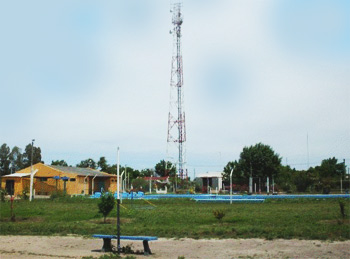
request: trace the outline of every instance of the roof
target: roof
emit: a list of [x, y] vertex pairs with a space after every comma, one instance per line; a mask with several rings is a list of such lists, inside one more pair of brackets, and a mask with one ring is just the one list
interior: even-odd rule
[[15, 174], [5, 175], [1, 177], [17, 177], [21, 178], [22, 177], [26, 177], [32, 175], [29, 173], [13, 173]]
[[223, 172], [206, 172], [208, 173], [204, 173], [197, 175], [196, 176], [196, 177], [201, 178], [222, 178], [222, 176]]
[[116, 175], [114, 175], [102, 172], [101, 171], [89, 168], [70, 167], [65, 166], [61, 166], [47, 165], [50, 167], [56, 170], [61, 171], [67, 173], [72, 173], [76, 174], [80, 176], [88, 176], [107, 177], [116, 177]]

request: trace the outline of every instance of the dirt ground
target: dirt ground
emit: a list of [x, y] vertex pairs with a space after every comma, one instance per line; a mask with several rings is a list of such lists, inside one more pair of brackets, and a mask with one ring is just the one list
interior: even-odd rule
[[[159, 240], [150, 242], [150, 247], [153, 254], [149, 256], [137, 255], [136, 258], [176, 258], [183, 255], [186, 259], [193, 258], [288, 258], [350, 258], [350, 241], [338, 242], [327, 241], [299, 240], [274, 240], [270, 241], [261, 239], [202, 239], [198, 240], [190, 239], [178, 239], [180, 240], [160, 238]], [[17, 258], [80, 258], [84, 256], [93, 256], [97, 258], [104, 254], [101, 252], [102, 240], [71, 236], [63, 237], [53, 236], [49, 237], [33, 236], [0, 236], [0, 259]], [[142, 241], [129, 241], [121, 240], [121, 246], [132, 245], [133, 250], [143, 250]], [[113, 239], [113, 246], [117, 242]]]

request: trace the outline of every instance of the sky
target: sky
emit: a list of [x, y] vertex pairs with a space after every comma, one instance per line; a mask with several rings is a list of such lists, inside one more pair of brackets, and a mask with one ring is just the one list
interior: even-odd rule
[[[137, 169], [150, 168], [166, 157], [171, 65], [173, 38], [169, 32], [172, 28], [169, 0], [108, 0], [100, 1], [78, 0], [22, 0], [10, 1], [0, 0], [0, 143], [24, 148], [33, 138], [42, 151], [42, 158], [45, 163], [62, 159], [72, 166], [87, 158], [97, 160], [103, 155], [111, 165], [117, 162], [117, 147], [120, 147], [120, 163]], [[260, 142], [270, 146], [282, 157], [282, 163], [301, 170], [320, 164], [322, 160], [333, 156], [350, 164], [350, 0], [183, 0], [182, 48], [187, 139], [186, 144], [186, 161], [190, 175], [211, 171], [220, 171], [230, 161], [237, 160], [243, 148]]]

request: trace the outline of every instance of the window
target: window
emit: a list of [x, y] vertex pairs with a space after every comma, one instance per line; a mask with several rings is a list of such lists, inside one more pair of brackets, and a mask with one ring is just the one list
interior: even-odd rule
[[77, 180], [74, 178], [70, 178], [71, 183], [72, 182], [75, 182]]
[[46, 177], [41, 177], [40, 176], [39, 181], [43, 182], [47, 181], [48, 178]]

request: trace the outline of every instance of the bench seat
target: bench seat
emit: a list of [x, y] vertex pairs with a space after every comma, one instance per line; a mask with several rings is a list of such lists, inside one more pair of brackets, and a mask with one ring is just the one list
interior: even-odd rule
[[[151, 254], [151, 251], [149, 247], [148, 241], [153, 241], [158, 240], [158, 238], [154, 236], [120, 236], [120, 240], [139, 240], [143, 241], [144, 250], [144, 254], [146, 255]], [[112, 250], [111, 240], [114, 239], [118, 239], [118, 236], [116, 235], [110, 235], [98, 234], [94, 234], [93, 237], [96, 238], [102, 238], [103, 240], [103, 244], [102, 251], [105, 252], [111, 252]]]

